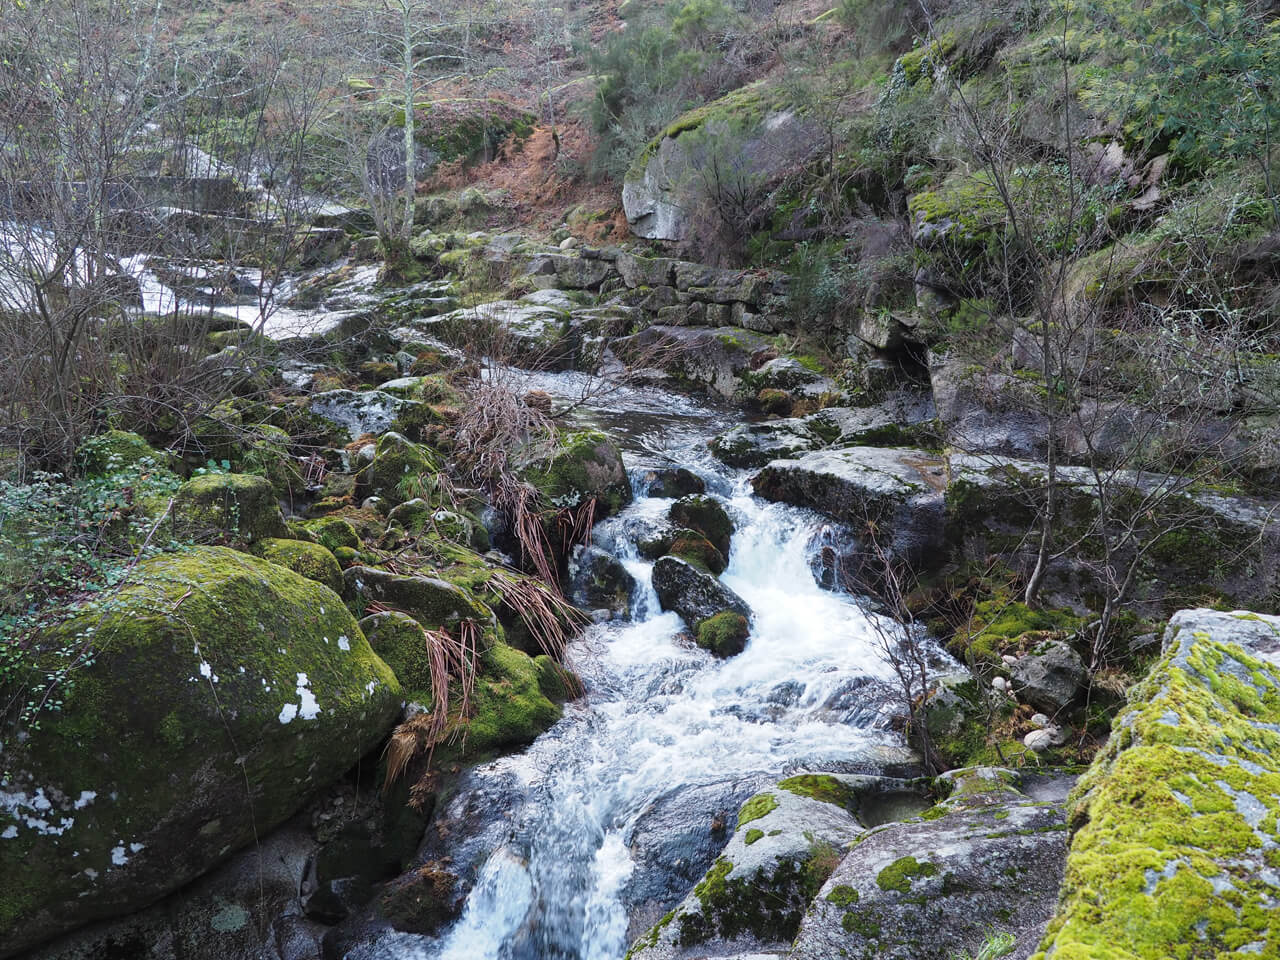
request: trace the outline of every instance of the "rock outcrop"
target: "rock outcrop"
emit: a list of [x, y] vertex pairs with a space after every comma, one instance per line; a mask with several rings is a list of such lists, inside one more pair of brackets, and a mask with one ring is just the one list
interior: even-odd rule
[[1200, 609], [1181, 611], [1172, 618], [1164, 635], [1164, 654], [1145, 680], [1131, 691], [1128, 706], [1113, 723], [1113, 735], [1071, 797], [1070, 820], [1073, 830], [1060, 905], [1037, 956], [1043, 960], [1127, 960], [1179, 956], [1272, 956], [1280, 952], [1280, 882], [1275, 873], [1280, 786], [1280, 618]]

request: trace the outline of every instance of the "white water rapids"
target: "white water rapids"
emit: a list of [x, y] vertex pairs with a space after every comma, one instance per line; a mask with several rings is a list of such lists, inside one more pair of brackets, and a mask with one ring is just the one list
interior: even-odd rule
[[[751, 639], [744, 653], [722, 662], [692, 645], [678, 616], [661, 611], [650, 584], [651, 563], [640, 558], [633, 542], [662, 519], [673, 501], [639, 496], [627, 510], [597, 527], [596, 542], [618, 556], [637, 582], [632, 620], [593, 625], [571, 650], [588, 692], [566, 708], [565, 718], [521, 755], [503, 758], [472, 771], [442, 814], [446, 819], [505, 818], [504, 838], [481, 863], [460, 919], [439, 938], [388, 933], [347, 956], [428, 960], [619, 960], [637, 935], [688, 892], [729, 835], [711, 839], [717, 811], [732, 817], [749, 794], [794, 771], [878, 771], [911, 760], [898, 735], [888, 729], [883, 705], [889, 670], [877, 652], [877, 634], [853, 598], [819, 588], [809, 562], [823, 520], [812, 513], [754, 498], [745, 474], [714, 466], [691, 436], [707, 429], [688, 416], [667, 440], [681, 446], [730, 513], [736, 527], [725, 581], [753, 610]], [[645, 392], [648, 403], [678, 417], [693, 406], [687, 399]]]

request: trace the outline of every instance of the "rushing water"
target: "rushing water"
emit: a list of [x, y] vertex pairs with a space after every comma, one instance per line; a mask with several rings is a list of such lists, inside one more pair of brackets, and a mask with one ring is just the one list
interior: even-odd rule
[[[633, 938], [683, 897], [729, 837], [714, 818], [732, 819], [742, 800], [771, 781], [800, 769], [875, 772], [910, 760], [897, 735], [887, 729], [883, 708], [888, 670], [876, 652], [876, 634], [853, 598], [819, 589], [809, 566], [824, 521], [812, 513], [754, 498], [744, 473], [728, 471], [705, 456], [705, 439], [726, 423], [715, 411], [658, 390], [613, 394], [603, 419], [632, 418], [630, 463], [639, 496], [627, 510], [597, 527], [596, 542], [619, 557], [636, 581], [632, 620], [594, 625], [571, 649], [587, 691], [560, 723], [522, 754], [477, 767], [437, 817], [450, 827], [440, 850], [476, 877], [460, 920], [440, 938], [390, 934], [351, 956], [445, 960], [617, 960]], [[677, 615], [662, 612], [650, 585], [651, 564], [636, 553], [635, 538], [661, 521], [672, 501], [645, 497], [643, 475], [664, 454], [661, 446], [703, 475], [736, 522], [729, 566], [723, 578], [754, 610], [751, 641], [742, 655], [720, 662], [691, 644]], [[573, 389], [572, 378], [562, 378], [552, 386]]]

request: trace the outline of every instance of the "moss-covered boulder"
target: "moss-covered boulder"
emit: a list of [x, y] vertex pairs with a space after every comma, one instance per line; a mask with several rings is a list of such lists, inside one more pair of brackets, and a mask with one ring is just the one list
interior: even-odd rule
[[495, 750], [526, 745], [560, 719], [562, 709], [549, 699], [543, 688], [546, 673], [532, 657], [503, 643], [496, 643], [481, 657], [471, 714], [465, 723], [462, 751], [467, 756], [487, 753]]
[[685, 529], [678, 529], [671, 532], [671, 542], [667, 552], [697, 567], [717, 576], [727, 568], [727, 562], [723, 554], [701, 532]]
[[750, 609], [744, 600], [709, 573], [678, 557], [667, 555], [658, 560], [653, 569], [652, 583], [662, 609], [677, 612], [694, 632], [706, 621], [725, 611], [730, 611], [744, 618], [750, 616]]
[[1280, 956], [1280, 928], [1277, 924], [1277, 821], [1280, 809], [1280, 618], [1200, 609], [1180, 611], [1171, 620], [1164, 637], [1164, 655], [1143, 682], [1131, 691], [1128, 708], [1114, 721], [1112, 737], [1070, 798], [1071, 842], [1060, 904], [1036, 957], [1066, 960], [1144, 960], [1151, 957]]
[[705, 172], [719, 158], [733, 157], [737, 176], [764, 191], [787, 172], [801, 166], [817, 150], [820, 139], [814, 122], [782, 101], [779, 89], [757, 82], [682, 115], [646, 147], [626, 175], [622, 193], [623, 206], [632, 231], [639, 237], [667, 241], [683, 241], [711, 230], [708, 211], [715, 209]]
[[[770, 956], [790, 943], [811, 900], [838, 862], [843, 848], [865, 831], [853, 812], [835, 801], [775, 787], [752, 796], [741, 806], [733, 835], [720, 856], [686, 898], [633, 945], [628, 956], [653, 960], [748, 954], [767, 951]], [[713, 944], [732, 945], [733, 949], [708, 949]], [[880, 778], [852, 778], [870, 781]]]
[[270, 424], [259, 424], [247, 429], [250, 444], [238, 460], [238, 469], [245, 473], [255, 474], [268, 478], [279, 497], [287, 498], [290, 494], [302, 491], [304, 483], [298, 462], [289, 451], [290, 438], [286, 430]]
[[462, 620], [473, 620], [483, 628], [497, 623], [492, 610], [461, 587], [444, 580], [429, 577], [400, 575], [367, 566], [353, 566], [344, 571], [344, 594], [353, 605], [362, 610], [372, 603], [407, 613], [424, 626], [433, 629], [455, 630]]
[[693, 495], [677, 500], [670, 509], [668, 517], [674, 527], [691, 529], [700, 533], [723, 555], [727, 557], [729, 553], [733, 524], [723, 506], [716, 500], [710, 497]]
[[374, 652], [392, 669], [404, 690], [413, 693], [429, 692], [432, 688], [432, 675], [429, 654], [428, 639], [421, 624], [406, 613], [390, 610], [370, 615], [360, 621], [360, 626]]
[[[951, 793], [944, 802], [897, 822], [883, 822], [864, 834], [837, 866], [808, 909], [789, 956], [798, 960], [827, 960], [838, 957], [896, 960], [952, 960], [957, 956], [980, 956], [984, 943], [995, 931], [1012, 936], [1015, 957], [1026, 957], [1054, 906], [1066, 852], [1064, 813], [1061, 802], [1027, 796], [1014, 772], [984, 767], [950, 773], [938, 781], [936, 789]], [[822, 781], [836, 778], [795, 778]]]
[[429, 448], [412, 442], [399, 433], [387, 432], [378, 439], [373, 461], [357, 475], [356, 491], [359, 497], [377, 496], [394, 505], [418, 497], [423, 493], [433, 493], [437, 490], [440, 466], [435, 456]]
[[251, 543], [264, 538], [283, 538], [287, 531], [275, 492], [270, 481], [264, 477], [244, 474], [207, 474], [188, 481], [179, 488], [175, 496], [172, 511], [174, 523], [181, 535], [199, 539], [209, 538]]
[[746, 617], [739, 613], [726, 609], [699, 624], [695, 635], [698, 645], [721, 658], [725, 658], [739, 654], [744, 650], [750, 634], [750, 624]]
[[548, 504], [560, 508], [576, 508], [594, 498], [596, 518], [601, 518], [617, 512], [632, 500], [632, 489], [620, 452], [603, 434], [596, 430], [564, 435], [560, 449], [550, 458], [533, 465], [525, 471], [525, 477], [536, 486]]
[[295, 812], [314, 791], [336, 779], [386, 734], [399, 710], [400, 688], [389, 668], [373, 653], [352, 617], [332, 591], [280, 566], [221, 547], [200, 547], [143, 561], [120, 592], [74, 610], [66, 620], [39, 633], [26, 657], [28, 682], [45, 683], [44, 662], [68, 647], [83, 649], [88, 656], [50, 692], [62, 705], [19, 730], [9, 716], [0, 731], [0, 955], [11, 955], [72, 927], [139, 908], [186, 883]]
[[342, 570], [332, 552], [322, 545], [293, 539], [267, 538], [254, 543], [251, 552], [256, 556], [289, 569], [329, 588], [336, 593], [341, 593], [343, 586]]
[[361, 547], [361, 539], [355, 527], [348, 519], [338, 516], [327, 516], [304, 522], [304, 529], [320, 544], [331, 551], [336, 551], [341, 548], [357, 550]]
[[86, 439], [76, 451], [76, 466], [79, 473], [85, 476], [103, 476], [134, 465], [145, 460], [150, 460], [158, 466], [164, 463], [165, 458], [151, 447], [143, 437], [136, 433], [119, 430], [111, 430]]

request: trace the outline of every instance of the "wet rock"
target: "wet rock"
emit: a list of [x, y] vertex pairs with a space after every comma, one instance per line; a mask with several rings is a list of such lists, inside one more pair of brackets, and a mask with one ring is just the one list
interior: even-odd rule
[[385, 734], [399, 711], [401, 689], [387, 666], [373, 653], [354, 620], [330, 590], [280, 566], [224, 548], [200, 547], [143, 561], [130, 584], [105, 602], [87, 604], [37, 638], [41, 649], [56, 650], [94, 635], [95, 656], [62, 691], [64, 705], [19, 739], [3, 728], [5, 777], [0, 799], [0, 942], [5, 956], [84, 923], [142, 907], [206, 872], [231, 853], [289, 817], [319, 789], [334, 781]]
[[635, 580], [616, 557], [595, 546], [576, 547], [569, 566], [570, 599], [579, 606], [591, 610], [604, 609], [612, 613], [624, 615], [629, 614], [631, 594], [635, 588]]
[[691, 529], [703, 535], [726, 558], [729, 553], [733, 524], [724, 508], [717, 500], [702, 495], [693, 495], [681, 498], [672, 505], [668, 513], [668, 519], [673, 527]]
[[814, 434], [804, 419], [783, 419], [762, 423], [741, 424], [714, 438], [710, 443], [710, 449], [717, 458], [728, 465], [736, 467], [763, 467], [773, 460], [794, 458], [825, 446], [821, 438]]
[[648, 496], [659, 498], [673, 498], [705, 493], [706, 487], [705, 480], [685, 468], [679, 468], [668, 468], [651, 472], [646, 478], [648, 482]]
[[713, 576], [676, 557], [666, 556], [658, 560], [653, 569], [653, 585], [663, 609], [676, 611], [694, 630], [704, 621], [725, 610], [731, 611], [745, 617], [751, 616], [746, 602]]
[[741, 388], [740, 374], [750, 370], [753, 355], [772, 346], [768, 339], [757, 334], [734, 328], [714, 329], [664, 326], [658, 325], [614, 342], [614, 353], [627, 362], [648, 360], [647, 366], [658, 365], [676, 380], [703, 388], [722, 397], [734, 397]]
[[630, 920], [629, 936], [633, 941], [680, 902], [711, 865], [723, 848], [736, 821], [737, 810], [762, 784], [760, 778], [739, 778], [677, 787], [655, 798], [638, 816], [626, 840], [635, 868], [620, 894]]
[[910, 795], [916, 801], [904, 808], [912, 813], [928, 802], [912, 784], [887, 778], [833, 774], [804, 774], [787, 778], [749, 798], [739, 809], [734, 832], [721, 854], [688, 896], [633, 944], [631, 956], [651, 960], [719, 956], [783, 949], [789, 945], [814, 894], [837, 864], [845, 846], [865, 833], [868, 814], [878, 819], [897, 802], [886, 798]]
[[764, 498], [808, 507], [861, 531], [870, 523], [875, 523], [882, 548], [910, 563], [937, 563], [942, 555], [945, 476], [940, 459], [918, 450], [899, 448], [857, 447], [810, 453], [793, 460], [774, 460], [751, 480], [755, 492]]
[[1072, 703], [1088, 681], [1088, 672], [1080, 656], [1068, 645], [1059, 641], [1049, 641], [1039, 645], [1030, 653], [1018, 659], [1009, 669], [1013, 689], [1018, 698], [1051, 716], [1057, 715]]
[[846, 855], [810, 905], [789, 956], [795, 960], [828, 960], [833, 957], [896, 960], [950, 960], [959, 951], [975, 956], [992, 929], [1015, 935], [1014, 958], [1026, 958], [1034, 951], [1055, 904], [1066, 852], [1064, 812], [1059, 804], [1034, 801], [1017, 789], [1017, 776], [1010, 771], [976, 768], [944, 775], [955, 786], [950, 798], [913, 820], [885, 824], [870, 831]]
[[793, 357], [778, 357], [768, 361], [743, 377], [744, 383], [753, 390], [772, 389], [785, 390], [797, 395], [812, 396], [833, 392], [836, 388], [832, 380], [821, 373], [809, 368]]
[[1074, 828], [1059, 907], [1044, 939], [1045, 956], [1089, 956], [1266, 955], [1275, 952], [1274, 914], [1277, 898], [1273, 868], [1277, 803], [1275, 786], [1280, 768], [1280, 617], [1199, 609], [1175, 613], [1164, 635], [1164, 652], [1147, 677], [1130, 691], [1129, 705], [1113, 723], [1113, 735], [1072, 794], [1071, 823]]

